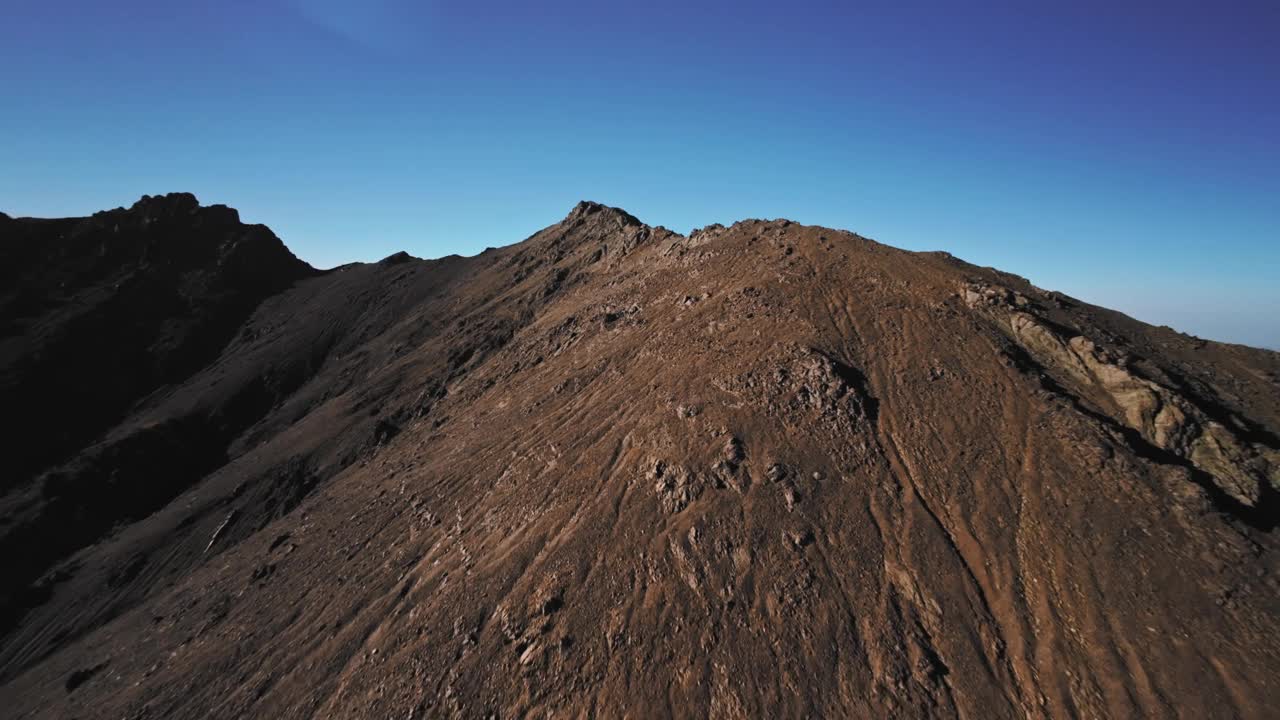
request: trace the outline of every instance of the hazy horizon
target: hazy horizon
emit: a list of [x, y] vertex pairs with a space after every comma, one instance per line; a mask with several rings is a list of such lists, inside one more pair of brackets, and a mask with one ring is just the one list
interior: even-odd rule
[[19, 216], [78, 215], [131, 203], [141, 195], [185, 190], [271, 227], [297, 255], [320, 268], [404, 251], [428, 258], [510, 244], [559, 219], [581, 198], [619, 206], [646, 222], [678, 230], [753, 217], [779, 217], [854, 231], [898, 248], [939, 251], [1024, 276], [1038, 285], [1205, 338], [1280, 349], [1280, 47], [1280, 5], [1242, 2], [1212, 8], [1171, 2], [1157, 11], [1092, 3], [1061, 8], [866, 5], [855, 10], [804, 2], [783, 7], [751, 3], [600, 8], [588, 3], [470, 7], [376, 2], [359, 9], [308, 0], [185, 8], [147, 0], [108, 5], [54, 1], [15, 7], [0, 32], [0, 78], [18, 104], [0, 120], [0, 210]]

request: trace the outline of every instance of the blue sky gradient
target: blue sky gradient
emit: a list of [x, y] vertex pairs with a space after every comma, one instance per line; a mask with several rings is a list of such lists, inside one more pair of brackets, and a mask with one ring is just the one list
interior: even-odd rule
[[318, 266], [377, 259], [401, 249], [427, 258], [509, 244], [562, 217], [580, 198], [605, 202], [676, 230], [751, 217], [777, 217], [849, 229], [901, 248], [939, 250], [1026, 276], [1037, 284], [1208, 338], [1280, 347], [1280, 2], [879, 3], [753, 2], [543, 3], [275, 0], [192, 3], [9, 0], [0, 27], [0, 210], [17, 215], [60, 216], [131, 204], [139, 195], [181, 190], [237, 207], [247, 221], [267, 223], [303, 258]]

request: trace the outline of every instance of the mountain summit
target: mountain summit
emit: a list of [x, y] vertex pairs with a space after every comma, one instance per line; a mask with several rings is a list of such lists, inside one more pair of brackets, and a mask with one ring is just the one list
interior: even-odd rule
[[265, 227], [241, 225], [235, 211], [174, 194], [78, 220], [1, 219], [0, 393], [15, 458], [0, 501], [5, 569], [0, 698], [12, 718], [399, 717], [1269, 717], [1279, 698], [1280, 353], [1192, 339], [938, 253], [907, 253], [844, 231], [759, 219], [678, 234], [597, 203], [582, 202], [563, 220], [516, 244], [471, 257], [422, 260], [406, 255], [319, 272], [299, 261]]

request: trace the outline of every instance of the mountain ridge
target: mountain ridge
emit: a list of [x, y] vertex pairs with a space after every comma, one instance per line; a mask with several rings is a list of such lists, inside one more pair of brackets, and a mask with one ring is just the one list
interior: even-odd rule
[[[209, 362], [132, 402], [123, 419], [1, 500], [0, 547], [9, 558], [37, 545], [61, 548], [32, 561], [0, 641], [0, 694], [19, 717], [482, 714], [958, 716], [1183, 715], [1264, 717], [1278, 690], [1266, 669], [1277, 664], [1276, 488], [1280, 483], [1280, 353], [1189, 338], [938, 253], [908, 253], [851, 233], [779, 220], [746, 220], [679, 234], [585, 200], [560, 221], [511, 246], [429, 261], [402, 254], [322, 271], [291, 265], [290, 285], [261, 298]], [[138, 233], [169, 217], [204, 228], [194, 195], [135, 203]], [[71, 517], [92, 529], [58, 545]], [[238, 229], [225, 209], [209, 222]]]

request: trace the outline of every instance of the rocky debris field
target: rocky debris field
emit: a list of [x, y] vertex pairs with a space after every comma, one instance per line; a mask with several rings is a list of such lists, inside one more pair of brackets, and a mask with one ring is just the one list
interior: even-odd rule
[[14, 441], [0, 499], [0, 543], [5, 559], [0, 655], [0, 699], [9, 718], [614, 717], [1272, 717], [1279, 698], [1280, 355], [1160, 329], [944, 254], [903, 252], [845, 231], [756, 219], [679, 234], [591, 202], [520, 243], [474, 256], [422, 260], [403, 254], [319, 272], [298, 261], [266, 227], [241, 225], [235, 211], [172, 194], [79, 220], [0, 219], [0, 402]]

